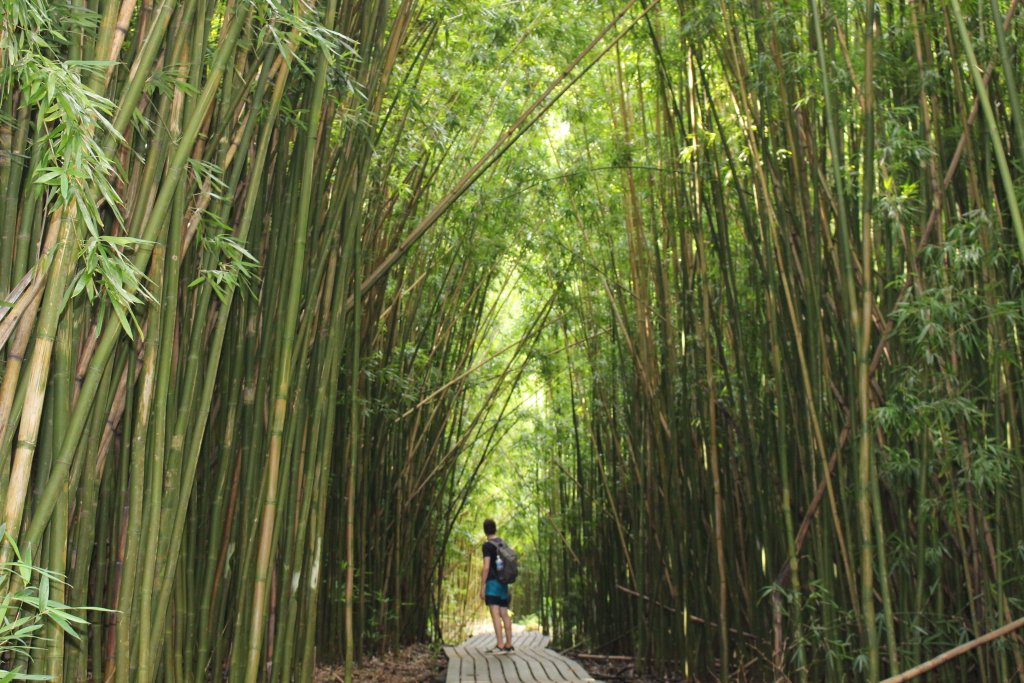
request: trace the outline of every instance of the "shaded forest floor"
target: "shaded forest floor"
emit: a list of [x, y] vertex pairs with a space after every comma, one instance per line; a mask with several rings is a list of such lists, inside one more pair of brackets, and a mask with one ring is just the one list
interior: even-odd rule
[[[448, 661], [443, 653], [426, 644], [417, 644], [405, 648], [397, 652], [370, 659], [358, 665], [352, 679], [357, 683], [444, 683]], [[632, 659], [619, 657], [608, 658], [586, 654], [580, 655], [566, 654], [578, 660], [596, 680], [623, 683], [663, 683], [683, 680], [676, 677], [647, 677], [637, 674]], [[322, 667], [316, 673], [315, 683], [335, 683], [344, 680], [344, 666]]]
[[[444, 683], [447, 666], [447, 659], [443, 652], [426, 644], [415, 644], [407, 647], [397, 652], [371, 658], [358, 664], [353, 674], [353, 680], [357, 683]], [[344, 680], [344, 666], [320, 667], [314, 679], [315, 683], [334, 683]]]
[[564, 655], [579, 661], [590, 674], [594, 678], [598, 681], [608, 681], [614, 683], [675, 683], [683, 681], [682, 677], [676, 673], [663, 676], [641, 675], [636, 670], [634, 661], [631, 657], [612, 656], [608, 657], [586, 653], [565, 652]]

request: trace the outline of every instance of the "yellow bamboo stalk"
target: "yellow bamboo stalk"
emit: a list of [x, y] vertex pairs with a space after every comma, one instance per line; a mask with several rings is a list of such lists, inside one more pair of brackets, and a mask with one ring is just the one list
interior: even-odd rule
[[[49, 231], [59, 231], [50, 275], [42, 305], [42, 315], [35, 329], [35, 343], [28, 367], [28, 389], [20, 423], [16, 448], [5, 501], [4, 520], [9, 534], [16, 538], [19, 531], [30, 481], [38, 434], [41, 421], [56, 330], [67, 280], [74, 258], [72, 244], [74, 219], [76, 215], [76, 204], [54, 211]], [[8, 561], [11, 549], [6, 545], [0, 552], [0, 559]]]

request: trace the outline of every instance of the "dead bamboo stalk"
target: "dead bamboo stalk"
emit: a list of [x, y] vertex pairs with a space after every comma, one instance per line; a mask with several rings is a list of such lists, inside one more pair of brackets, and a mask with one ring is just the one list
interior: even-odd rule
[[931, 659], [901, 673], [883, 680], [882, 683], [903, 683], [935, 669], [944, 664], [980, 646], [1016, 631], [1024, 626], [1024, 616], [1003, 626], [956, 647], [946, 651]]

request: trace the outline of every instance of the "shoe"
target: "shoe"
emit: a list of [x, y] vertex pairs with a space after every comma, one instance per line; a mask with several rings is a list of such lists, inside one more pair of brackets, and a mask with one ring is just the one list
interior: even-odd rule
[[510, 645], [509, 646], [502, 648], [501, 649], [505, 652], [512, 652], [514, 651], [514, 647]]

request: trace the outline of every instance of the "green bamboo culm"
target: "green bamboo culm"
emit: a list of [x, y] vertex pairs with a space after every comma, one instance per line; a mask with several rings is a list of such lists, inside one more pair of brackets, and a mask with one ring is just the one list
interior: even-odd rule
[[[300, 157], [303, 163], [294, 233], [295, 237], [283, 320], [279, 331], [281, 340], [270, 433], [266, 487], [256, 563], [256, 578], [252, 599], [253, 611], [250, 620], [249, 652], [244, 679], [246, 683], [255, 683], [259, 670], [259, 661], [264, 625], [264, 614], [277, 504], [282, 441], [294, 366], [293, 352], [305, 264], [310, 205], [313, 195], [313, 171], [315, 163], [315, 153], [321, 128], [321, 112], [326, 84], [327, 63], [322, 59], [318, 65], [310, 96], [309, 114], [306, 129], [304, 154]], [[327, 11], [327, 25], [332, 25], [336, 2], [330, 0]]]
[[[857, 390], [859, 439], [858, 452], [857, 504], [860, 533], [860, 565], [859, 569], [863, 626], [866, 635], [867, 665], [867, 680], [873, 683], [880, 678], [880, 659], [877, 627], [875, 617], [875, 544], [871, 493], [874, 470], [872, 455], [873, 446], [870, 428], [870, 357], [872, 328], [871, 319], [875, 296], [872, 290], [871, 267], [861, 269], [861, 300], [859, 310], [852, 301], [852, 327], [859, 332], [855, 347], [857, 355]], [[861, 183], [861, 264], [871, 264], [873, 257], [875, 159], [874, 114], [874, 46], [876, 30], [875, 3], [870, 0], [865, 5], [864, 74], [861, 92], [863, 102], [863, 145]]]

